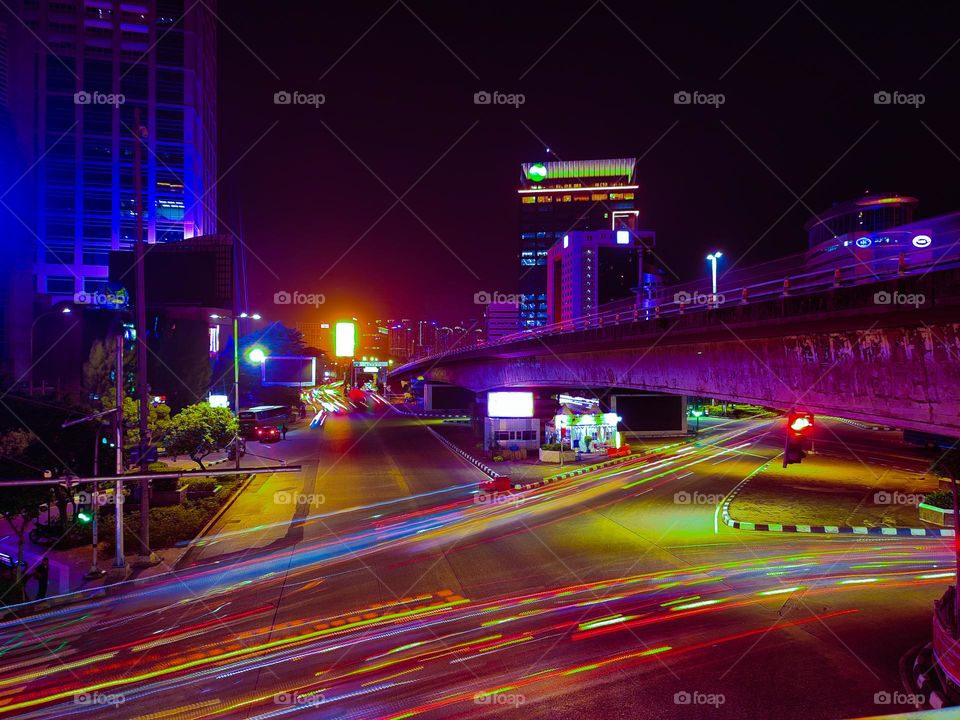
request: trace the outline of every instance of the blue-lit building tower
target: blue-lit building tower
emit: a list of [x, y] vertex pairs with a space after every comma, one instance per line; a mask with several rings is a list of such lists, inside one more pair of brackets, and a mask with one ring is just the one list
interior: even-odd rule
[[[147, 133], [141, 160], [144, 240], [149, 243], [165, 243], [216, 233], [216, 33], [215, 2], [189, 3], [182, 0], [15, 0], [0, 20], [6, 31], [6, 94], [13, 134], [22, 153], [23, 176], [16, 185], [27, 197], [15, 214], [29, 242], [31, 311], [35, 318], [59, 303], [71, 301], [78, 292], [95, 290], [107, 281], [109, 251], [131, 249], [136, 231], [134, 184], [134, 113], [137, 108]], [[14, 328], [6, 343], [13, 356], [12, 370], [18, 377], [30, 364], [30, 337], [22, 337], [23, 328]], [[43, 326], [30, 329], [43, 335]]]
[[521, 328], [546, 324], [548, 316], [547, 277], [547, 251], [566, 233], [577, 230], [596, 230], [637, 229], [638, 210], [636, 200], [636, 158], [615, 158], [611, 159], [539, 162], [521, 164], [518, 193], [520, 210], [519, 283]]

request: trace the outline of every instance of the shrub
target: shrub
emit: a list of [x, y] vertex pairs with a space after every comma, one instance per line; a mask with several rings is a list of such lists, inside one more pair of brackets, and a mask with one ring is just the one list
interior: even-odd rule
[[211, 492], [215, 490], [217, 486], [217, 482], [213, 480], [196, 480], [188, 484], [188, 491], [205, 492]]
[[953, 503], [952, 492], [943, 490], [925, 494], [924, 503], [936, 507], [944, 509], [953, 509]]
[[495, 462], [503, 462], [505, 458], [501, 455], [496, 455], [492, 457], [492, 461]]
[[[561, 450], [561, 443], [546, 443], [541, 446], [541, 450], [542, 449], [546, 451], [557, 451]], [[570, 449], [569, 445], [565, 445], [564, 449], [568, 450]]]

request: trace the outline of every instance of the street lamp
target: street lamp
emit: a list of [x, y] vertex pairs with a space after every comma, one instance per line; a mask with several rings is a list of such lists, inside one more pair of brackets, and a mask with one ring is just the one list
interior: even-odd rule
[[254, 364], [262, 364], [266, 358], [266, 354], [263, 349], [258, 347], [255, 347], [249, 351], [247, 357], [250, 362]]
[[239, 426], [240, 400], [239, 377], [239, 318], [247, 318], [257, 320], [261, 320], [261, 315], [257, 313], [250, 314], [243, 312], [239, 314], [235, 313], [231, 316], [224, 316], [217, 314], [211, 314], [210, 317], [215, 320], [224, 319], [233, 319], [234, 381], [235, 412], [237, 421], [237, 433], [234, 439], [233, 445], [235, 457], [235, 468], [240, 469]]
[[32, 397], [33, 391], [34, 348], [34, 331], [37, 324], [41, 319], [52, 314], [60, 313], [58, 314], [68, 315], [72, 313], [72, 309], [68, 304], [59, 309], [55, 308], [40, 314], [33, 320], [30, 328], [29, 339], [29, 361], [31, 364], [29, 371], [30, 376], [29, 387], [29, 392]]
[[717, 290], [717, 263], [719, 258], [723, 257], [723, 252], [717, 251], [710, 254], [705, 258], [711, 263], [712, 287], [712, 292], [713, 296], [716, 296]]

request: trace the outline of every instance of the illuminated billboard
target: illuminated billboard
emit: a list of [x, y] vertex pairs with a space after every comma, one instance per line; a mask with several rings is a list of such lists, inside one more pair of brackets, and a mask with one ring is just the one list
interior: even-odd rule
[[488, 417], [533, 417], [534, 409], [533, 392], [504, 391], [502, 392], [492, 392], [488, 393], [487, 413]]
[[355, 353], [356, 341], [356, 326], [354, 322], [345, 321], [335, 323], [335, 357], [353, 357]]
[[261, 382], [265, 386], [313, 387], [316, 383], [316, 357], [310, 356], [266, 356], [261, 364]]

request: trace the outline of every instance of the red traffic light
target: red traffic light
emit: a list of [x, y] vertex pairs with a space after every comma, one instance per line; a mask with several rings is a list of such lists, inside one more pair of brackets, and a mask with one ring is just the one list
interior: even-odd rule
[[787, 427], [793, 432], [799, 434], [804, 434], [813, 429], [814, 423], [814, 417], [812, 413], [806, 412], [795, 412], [788, 413]]

